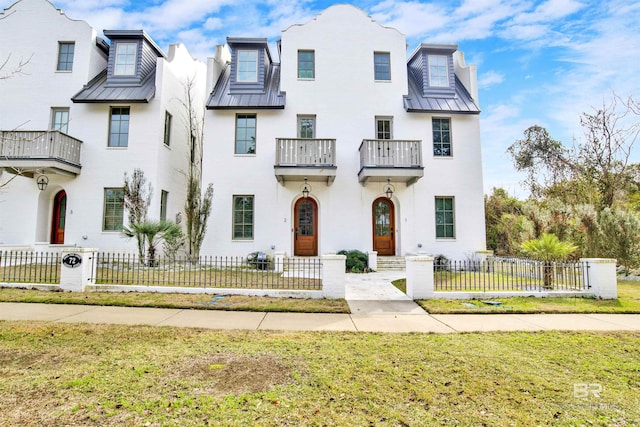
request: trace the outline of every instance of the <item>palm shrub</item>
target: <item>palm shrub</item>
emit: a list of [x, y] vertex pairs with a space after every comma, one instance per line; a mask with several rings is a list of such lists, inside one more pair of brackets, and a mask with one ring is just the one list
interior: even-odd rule
[[166, 238], [172, 239], [171, 238], [181, 233], [180, 227], [174, 223], [162, 220], [160, 221], [147, 221], [131, 224], [129, 228], [124, 228], [123, 231], [128, 237], [133, 237], [142, 236], [144, 244], [142, 245], [147, 248], [146, 265], [151, 266], [156, 266], [157, 264], [156, 258], [157, 246], [160, 242]]
[[521, 245], [522, 252], [526, 255], [543, 263], [543, 271], [544, 289], [553, 289], [553, 262], [567, 259], [569, 255], [577, 250], [577, 246], [570, 243], [561, 241], [553, 234], [544, 233], [539, 239], [525, 241]]

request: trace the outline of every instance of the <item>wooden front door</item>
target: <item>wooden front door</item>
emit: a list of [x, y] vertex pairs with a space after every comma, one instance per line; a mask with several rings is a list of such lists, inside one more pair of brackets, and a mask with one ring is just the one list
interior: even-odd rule
[[310, 198], [301, 198], [296, 203], [294, 209], [294, 225], [295, 229], [294, 244], [294, 256], [317, 256], [318, 252], [318, 234], [317, 217], [318, 211], [316, 202]]
[[64, 244], [64, 238], [66, 215], [66, 193], [63, 189], [55, 195], [53, 206], [51, 240], [51, 244]]
[[394, 226], [395, 222], [394, 215], [394, 206], [391, 200], [385, 197], [381, 197], [374, 201], [372, 210], [373, 218], [373, 250], [377, 252], [379, 256], [391, 256], [395, 255], [395, 237]]

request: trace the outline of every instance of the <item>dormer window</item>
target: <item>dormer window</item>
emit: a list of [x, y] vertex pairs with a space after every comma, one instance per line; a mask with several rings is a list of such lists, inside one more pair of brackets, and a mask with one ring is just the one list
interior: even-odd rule
[[119, 76], [135, 76], [136, 72], [137, 43], [116, 43], [116, 52], [114, 68], [114, 75]]
[[237, 67], [237, 82], [258, 82], [258, 50], [238, 50]]
[[441, 55], [428, 55], [429, 77], [429, 86], [434, 87], [449, 87], [448, 59], [447, 56]]

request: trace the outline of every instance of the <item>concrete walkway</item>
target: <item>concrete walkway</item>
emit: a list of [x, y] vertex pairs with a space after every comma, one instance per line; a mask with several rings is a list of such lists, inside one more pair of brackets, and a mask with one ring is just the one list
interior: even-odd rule
[[72, 323], [96, 323], [186, 327], [221, 329], [270, 330], [401, 332], [443, 333], [487, 331], [542, 331], [547, 330], [640, 331], [640, 315], [608, 314], [536, 314], [532, 315], [508, 314], [437, 315], [395, 314], [382, 313], [374, 314], [323, 314], [244, 312], [203, 310], [164, 309], [22, 303], [0, 303], [0, 320], [18, 320]]
[[391, 282], [397, 279], [406, 277], [405, 271], [385, 271], [363, 274], [346, 274], [345, 296], [352, 314], [412, 314], [423, 315], [427, 314], [422, 308], [405, 294], [396, 288]]

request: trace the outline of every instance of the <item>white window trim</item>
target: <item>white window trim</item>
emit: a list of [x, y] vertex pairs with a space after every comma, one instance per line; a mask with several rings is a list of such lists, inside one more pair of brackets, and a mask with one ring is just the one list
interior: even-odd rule
[[375, 137], [376, 135], [376, 139], [381, 139], [379, 138], [378, 137], [378, 125], [379, 121], [389, 121], [390, 123], [390, 136], [389, 140], [392, 140], [394, 137], [394, 131], [393, 116], [375, 116], [374, 125], [375, 125], [374, 132]]
[[[447, 55], [441, 55], [430, 54], [428, 57], [428, 63], [429, 85], [430, 87], [445, 88], [450, 87], [449, 74], [449, 63]], [[444, 85], [434, 84], [432, 78], [431, 59], [433, 58], [444, 58], [445, 64], [445, 75], [447, 83]]]
[[[116, 50], [114, 58], [113, 71], [113, 76], [135, 76], [137, 70], [138, 48], [138, 42], [117, 42], [116, 45]], [[118, 73], [118, 52], [120, 48], [125, 46], [134, 46], [133, 69], [133, 73]], [[130, 64], [124, 64], [127, 66]]]
[[[303, 81], [311, 81], [315, 80], [316, 63], [315, 54], [315, 50], [311, 49], [299, 49], [297, 52], [297, 64], [296, 75], [298, 80]], [[312, 63], [313, 67], [312, 69], [313, 77], [300, 77], [300, 52], [311, 52], [313, 55], [313, 61]]]
[[51, 112], [50, 129], [52, 130], [56, 130], [55, 127], [55, 118], [57, 112], [66, 112], [67, 114], [67, 120], [66, 125], [67, 129], [66, 132], [60, 131], [66, 134], [70, 133], [68, 131], [70, 119], [70, 108], [68, 107], [51, 107]]
[[302, 114], [297, 116], [297, 137], [299, 138], [303, 138], [301, 135], [301, 120], [306, 119], [311, 119], [313, 123], [313, 135], [309, 138], [304, 138], [307, 139], [315, 139], [316, 137], [316, 116], [314, 115], [306, 115]]
[[[239, 49], [237, 54], [236, 63], [236, 81], [240, 83], [258, 83], [259, 58], [259, 54], [258, 50], [254, 49]], [[254, 52], [256, 56], [255, 65], [255, 79], [248, 80], [244, 80], [240, 78], [240, 54], [243, 52]]]
[[[386, 82], [388, 83], [392, 81], [391, 64], [391, 54], [390, 52], [382, 51], [374, 51], [374, 81], [383, 83]], [[375, 60], [376, 54], [386, 54], [389, 60], [388, 64], [389, 70], [389, 78], [387, 79], [376, 79], [376, 72], [375, 68], [376, 64]]]

